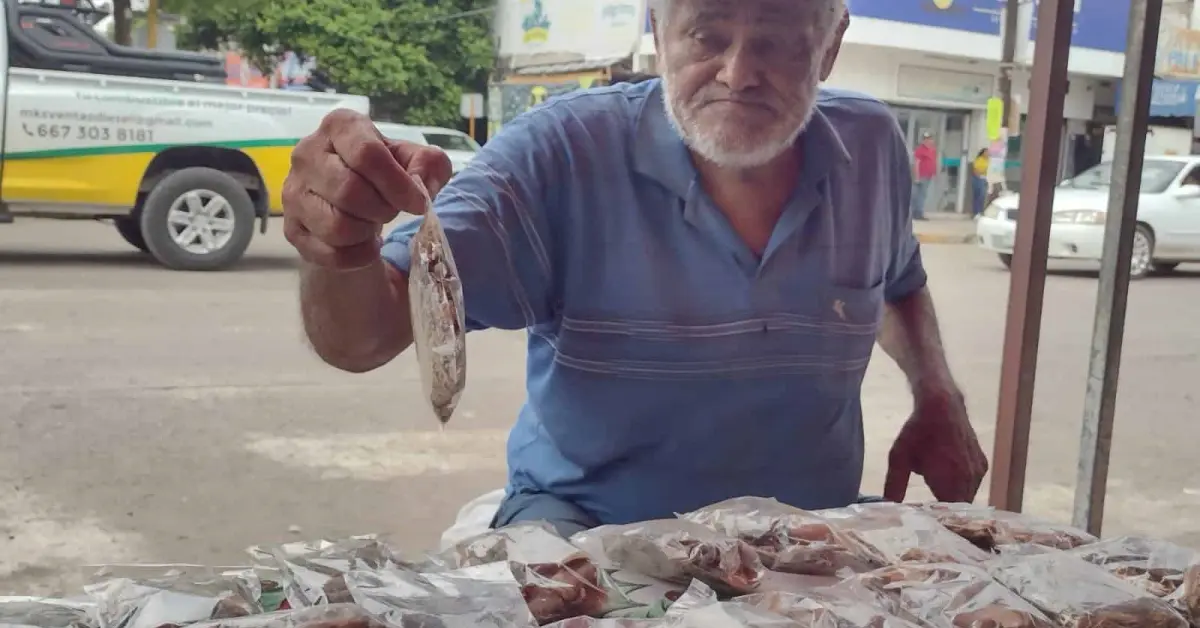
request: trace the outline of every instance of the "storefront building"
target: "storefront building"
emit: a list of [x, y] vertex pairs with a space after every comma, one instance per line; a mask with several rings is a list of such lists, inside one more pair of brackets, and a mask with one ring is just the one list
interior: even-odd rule
[[[959, 176], [960, 165], [988, 145], [985, 119], [988, 100], [996, 96], [1000, 65], [1004, 0], [851, 0], [852, 20], [829, 86], [864, 92], [887, 102], [894, 110], [911, 148], [926, 131], [933, 135], [940, 154], [941, 169], [931, 191], [928, 211], [970, 211], [969, 180]], [[1065, 148], [1060, 163], [1061, 175], [1070, 176], [1080, 166], [1099, 159], [1102, 131], [1098, 139], [1092, 129], [1098, 105], [1113, 112], [1113, 82], [1122, 76], [1130, 0], [1076, 0], [1075, 33], [1070, 65], [1070, 83], [1064, 115]], [[1020, 31], [1028, 36], [1018, 40], [1017, 64], [1027, 66], [1032, 62], [1036, 2], [1024, 2], [1019, 17]], [[647, 19], [635, 64], [647, 70], [654, 71], [654, 44]], [[1007, 176], [1010, 186], [1019, 184], [1020, 133], [1010, 140]], [[1015, 103], [1023, 112], [1028, 99], [1028, 74], [1019, 70], [1014, 80]], [[1094, 148], [1095, 158], [1080, 144]]]
[[521, 113], [553, 96], [607, 82], [613, 66], [629, 63], [640, 42], [642, 23], [647, 11], [645, 0], [499, 0], [495, 22], [499, 53], [499, 67], [489, 90], [489, 135], [494, 134], [505, 123]]

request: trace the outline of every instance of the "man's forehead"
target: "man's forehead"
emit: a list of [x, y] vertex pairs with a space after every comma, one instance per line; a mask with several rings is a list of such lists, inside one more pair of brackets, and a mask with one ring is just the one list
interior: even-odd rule
[[822, 11], [833, 11], [837, 5], [836, 0], [676, 0], [680, 9], [691, 14], [699, 21], [721, 21], [739, 19], [748, 19], [758, 22], [768, 22], [779, 25], [792, 24], [799, 20], [810, 19]]

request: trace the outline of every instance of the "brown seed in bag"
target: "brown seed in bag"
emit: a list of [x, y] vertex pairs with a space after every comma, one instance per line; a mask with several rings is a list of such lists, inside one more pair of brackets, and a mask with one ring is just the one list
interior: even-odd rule
[[462, 287], [447, 238], [430, 203], [427, 207], [423, 222], [412, 240], [410, 247], [411, 262], [409, 282], [410, 308], [416, 353], [424, 392], [439, 420], [444, 425], [452, 415], [464, 388], [466, 375], [465, 316]]

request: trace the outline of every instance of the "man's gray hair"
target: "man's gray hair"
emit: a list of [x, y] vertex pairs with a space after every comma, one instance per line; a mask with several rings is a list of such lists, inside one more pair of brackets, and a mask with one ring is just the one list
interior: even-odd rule
[[[652, 13], [658, 36], [662, 37], [667, 18], [671, 4], [674, 0], [648, 0], [648, 9]], [[836, 9], [840, 8], [844, 12], [849, 12], [851, 0], [824, 0], [834, 3]]]

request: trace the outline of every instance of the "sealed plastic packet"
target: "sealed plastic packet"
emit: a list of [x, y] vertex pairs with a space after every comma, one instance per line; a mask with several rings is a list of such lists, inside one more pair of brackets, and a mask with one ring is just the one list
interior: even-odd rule
[[448, 240], [435, 211], [431, 200], [427, 198], [426, 210], [421, 224], [410, 244], [411, 262], [408, 281], [411, 319], [415, 348], [424, 392], [443, 427], [453, 414], [465, 385], [466, 375], [466, 324], [462, 286]]
[[907, 617], [932, 628], [955, 628], [981, 626], [993, 626], [997, 628], [1055, 628], [1054, 622], [1033, 605], [1007, 589], [980, 568], [958, 564], [914, 564], [895, 566], [856, 576], [834, 587], [835, 591], [874, 596], [880, 606], [895, 614]]
[[17, 596], [0, 596], [0, 626], [7, 628], [97, 628], [98, 623], [94, 613], [95, 605], [91, 603], [39, 597]]
[[735, 601], [727, 602], [720, 601], [713, 589], [696, 579], [662, 619], [664, 628], [800, 628], [804, 626], [791, 619], [757, 607]]
[[685, 514], [681, 518], [707, 526], [723, 534], [742, 539], [757, 551], [765, 567], [774, 571], [803, 575], [834, 576], [846, 570], [855, 573], [871, 571], [887, 564], [886, 560], [852, 536], [844, 533], [833, 523], [814, 513], [791, 507], [773, 499], [757, 497], [743, 497], [729, 500]]
[[1026, 515], [998, 510], [991, 507], [971, 504], [949, 503], [924, 504], [922, 508], [944, 526], [985, 551], [992, 552], [1006, 545], [1031, 544], [1065, 550], [1097, 542], [1097, 538], [1087, 532], [1067, 526], [1050, 523]]
[[912, 506], [890, 503], [875, 503], [849, 506], [845, 508], [817, 511], [819, 515], [829, 520], [851, 536], [863, 542], [891, 564], [906, 562], [935, 563], [954, 563], [980, 565], [991, 559], [990, 555], [944, 527], [934, 518]]
[[447, 572], [426, 573], [397, 569], [375, 571], [355, 570], [346, 573], [346, 581], [354, 601], [372, 614], [395, 626], [418, 628], [535, 628], [534, 618], [518, 584], [504, 561]]
[[861, 598], [828, 589], [815, 589], [798, 593], [774, 591], [759, 593], [737, 598], [734, 601], [774, 613], [792, 619], [805, 628], [921, 628], [914, 621], [890, 613], [876, 604], [871, 596]]
[[657, 579], [685, 584], [696, 578], [725, 594], [744, 594], [756, 591], [761, 583], [765, 570], [755, 550], [743, 541], [723, 535], [707, 527], [690, 521], [677, 519], [650, 521], [635, 524], [603, 526], [576, 534], [570, 541], [593, 556], [603, 556], [618, 568], [637, 572]]
[[989, 566], [989, 573], [1000, 583], [1037, 607], [1064, 628], [1187, 628], [1190, 624], [1166, 602], [1088, 562], [1064, 552], [1051, 552], [1042, 554], [1005, 556]]
[[270, 613], [227, 619], [222, 619], [194, 624], [189, 628], [393, 628], [381, 620], [370, 615], [367, 611], [355, 604], [342, 603], [309, 608], [278, 611]]
[[565, 541], [549, 527], [541, 523], [524, 523], [491, 531], [463, 542], [431, 558], [431, 564], [454, 568], [474, 567], [497, 561], [507, 565], [534, 617], [539, 624], [547, 624], [582, 615], [597, 616], [629, 606], [620, 602], [620, 596], [609, 596], [615, 587], [585, 552]]
[[293, 609], [336, 603], [352, 602], [344, 577], [346, 572], [356, 569], [381, 569], [407, 566], [387, 546], [372, 536], [359, 536], [334, 542], [326, 540], [289, 543], [269, 548], [253, 547], [248, 550], [264, 567], [277, 569], [281, 575], [287, 603]]
[[1136, 585], [1154, 595], [1165, 599], [1195, 624], [1200, 624], [1200, 552], [1164, 541], [1128, 536], [1103, 541], [1071, 550], [1067, 553], [1099, 566], [1121, 579]]
[[248, 616], [262, 612], [257, 579], [224, 575], [209, 567], [190, 565], [111, 565], [101, 567], [90, 577], [93, 583], [85, 587], [86, 592], [95, 602], [100, 628], [155, 628], [166, 625], [179, 626], [208, 620]]

